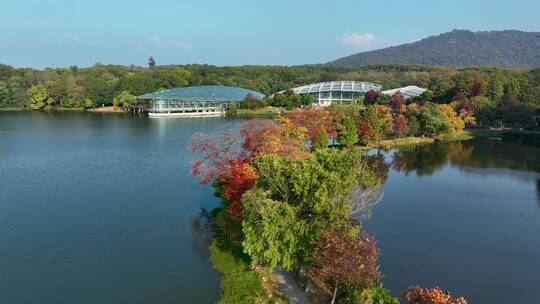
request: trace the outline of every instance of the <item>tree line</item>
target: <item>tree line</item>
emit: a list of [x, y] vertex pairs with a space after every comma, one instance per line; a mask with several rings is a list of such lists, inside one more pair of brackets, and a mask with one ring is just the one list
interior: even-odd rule
[[[274, 66], [250, 66], [222, 67], [195, 64], [191, 65], [158, 66], [154, 64], [152, 68], [128, 66], [95, 64], [91, 67], [48, 68], [41, 70], [29, 68], [16, 68], [6, 65], [0, 65], [0, 108], [21, 108], [34, 109], [57, 108], [88, 108], [104, 104], [111, 105], [115, 97], [128, 94], [135, 96], [163, 89], [185, 86], [202, 85], [225, 85], [242, 87], [262, 92], [268, 96], [280, 91], [285, 91], [293, 87], [310, 83], [337, 80], [356, 80], [374, 82], [390, 88], [412, 85], [428, 88], [431, 92], [426, 98], [435, 103], [448, 103], [456, 99], [469, 99], [476, 109], [478, 123], [482, 125], [490, 125], [503, 123], [520, 125], [527, 128], [537, 128], [540, 105], [540, 68], [532, 69], [508, 69], [489, 67], [455, 68], [414, 65], [372, 65], [359, 68], [347, 68], [330, 65]], [[306, 104], [309, 100], [278, 98], [265, 100], [266, 104], [292, 108]], [[257, 106], [246, 104], [247, 108]]]

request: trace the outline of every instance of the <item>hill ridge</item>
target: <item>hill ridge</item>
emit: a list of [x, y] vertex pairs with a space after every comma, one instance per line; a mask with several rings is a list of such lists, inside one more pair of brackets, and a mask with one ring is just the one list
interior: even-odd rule
[[479, 31], [475, 32], [463, 29], [454, 29], [454, 30], [429, 37], [413, 42], [355, 54], [340, 58], [329, 63], [347, 67], [357, 67], [372, 64], [414, 64], [463, 67], [470, 66], [531, 67], [540, 67], [540, 32], [528, 32], [516, 30], [486, 31]]

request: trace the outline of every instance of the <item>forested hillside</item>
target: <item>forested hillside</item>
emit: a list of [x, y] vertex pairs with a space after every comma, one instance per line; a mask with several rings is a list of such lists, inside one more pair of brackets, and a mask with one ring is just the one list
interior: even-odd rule
[[335, 60], [333, 64], [348, 67], [356, 67], [369, 64], [420, 64], [444, 66], [490, 66], [513, 67], [540, 67], [540, 32], [525, 32], [513, 30], [472, 32], [467, 30], [454, 30], [454, 31], [426, 38], [416, 42], [367, 52], [360, 53]]

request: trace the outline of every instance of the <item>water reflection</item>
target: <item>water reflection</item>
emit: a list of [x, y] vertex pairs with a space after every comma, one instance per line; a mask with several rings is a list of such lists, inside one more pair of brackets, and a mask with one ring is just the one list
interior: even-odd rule
[[540, 172], [540, 150], [538, 146], [534, 145], [527, 145], [517, 142], [503, 142], [495, 140], [483, 140], [479, 139], [462, 142], [440, 142], [428, 145], [420, 145], [410, 149], [405, 149], [394, 152], [391, 158], [391, 163], [392, 169], [398, 172], [402, 172], [407, 175], [413, 172], [418, 176], [428, 176], [448, 165], [460, 168], [463, 171], [478, 174], [484, 174], [483, 170], [473, 170], [476, 169], [490, 169], [489, 175], [494, 174], [493, 169], [503, 169], [510, 170], [505, 173], [516, 178], [537, 179]]
[[536, 303], [540, 296], [537, 286], [540, 269], [540, 182], [540, 145], [519, 140], [503, 140], [476, 139], [462, 142], [442, 142], [405, 149], [381, 152], [391, 170], [383, 188], [385, 195], [383, 200], [374, 207], [372, 219], [363, 222], [365, 229], [377, 237], [381, 251], [380, 263], [385, 285], [397, 293], [411, 285], [442, 286], [453, 293], [463, 295], [472, 303]]
[[194, 254], [203, 261], [210, 261], [210, 254], [209, 247], [211, 242], [211, 238], [212, 234], [210, 224], [210, 214], [206, 208], [201, 208], [199, 215], [192, 220], [191, 227], [192, 245]]
[[540, 177], [539, 179], [537, 179], [536, 183], [536, 187], [538, 202], [540, 208]]

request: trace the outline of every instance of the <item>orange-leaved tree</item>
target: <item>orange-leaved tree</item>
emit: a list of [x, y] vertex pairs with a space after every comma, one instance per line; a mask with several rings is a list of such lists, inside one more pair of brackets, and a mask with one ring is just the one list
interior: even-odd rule
[[315, 148], [321, 148], [328, 147], [329, 142], [329, 138], [337, 139], [337, 132], [333, 122], [334, 122], [333, 116], [327, 111], [320, 109], [303, 109], [301, 110], [295, 110], [285, 116], [285, 117], [298, 126], [303, 127], [306, 129], [310, 140]]
[[257, 170], [244, 160], [240, 159], [230, 160], [230, 169], [223, 178], [222, 185], [223, 193], [223, 197], [229, 201], [230, 203], [226, 210], [229, 218], [236, 220], [242, 220], [244, 216], [242, 202], [241, 204], [241, 199], [244, 193], [251, 189], [254, 185], [257, 178]]
[[467, 304], [467, 301], [462, 297], [454, 299], [450, 293], [441, 289], [442, 288], [437, 287], [430, 289], [426, 288], [422, 288], [418, 286], [410, 286], [403, 294], [406, 300], [411, 304]]

